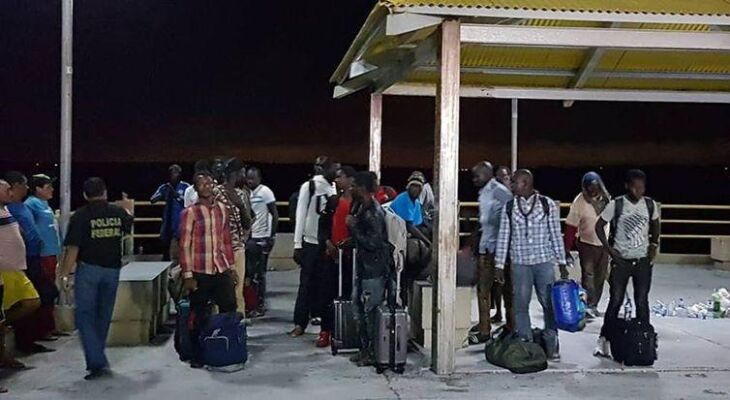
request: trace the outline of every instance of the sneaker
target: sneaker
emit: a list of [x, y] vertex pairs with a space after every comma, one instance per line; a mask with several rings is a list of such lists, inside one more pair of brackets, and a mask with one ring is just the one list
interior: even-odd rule
[[301, 326], [297, 325], [296, 325], [294, 329], [288, 333], [292, 337], [298, 337], [303, 335], [304, 334], [304, 330]]
[[190, 361], [190, 367], [194, 369], [201, 369], [205, 366], [204, 365], [202, 362], [196, 361], [192, 360], [194, 361]]
[[317, 348], [322, 348], [329, 347], [331, 343], [330, 336], [331, 336], [329, 331], [321, 331], [319, 335], [319, 337], [316, 343]]
[[496, 314], [495, 316], [491, 317], [491, 323], [501, 323], [503, 319], [502, 318], [501, 314]]
[[594, 351], [593, 356], [600, 357], [611, 358], [610, 343], [607, 339], [603, 337], [599, 337], [597, 341], [597, 345]]
[[473, 345], [481, 344], [486, 342], [490, 339], [490, 335], [488, 334], [483, 333], [479, 332], [470, 332], [469, 337], [469, 343]]
[[556, 363], [561, 361], [561, 357], [559, 353], [554, 353], [552, 354], [547, 356], [547, 361], [550, 362], [554, 362]]
[[479, 324], [476, 324], [471, 328], [469, 332], [472, 333], [476, 333], [480, 332]]
[[321, 318], [317, 317], [310, 319], [310, 324], [314, 326], [318, 326], [321, 325]]
[[366, 352], [366, 353], [362, 355], [360, 359], [357, 363], [358, 368], [359, 367], [370, 367], [375, 365], [376, 364], [373, 356], [368, 352]]

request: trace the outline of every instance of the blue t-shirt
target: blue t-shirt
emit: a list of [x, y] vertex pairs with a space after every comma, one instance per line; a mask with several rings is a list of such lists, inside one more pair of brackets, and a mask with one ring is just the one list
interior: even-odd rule
[[58, 228], [53, 211], [46, 200], [41, 199], [35, 196], [31, 196], [26, 199], [25, 204], [31, 211], [34, 221], [36, 229], [42, 241], [40, 252], [41, 257], [50, 256], [58, 256], [60, 253], [60, 240]]
[[399, 194], [391, 204], [390, 207], [397, 216], [401, 217], [404, 221], [412, 223], [415, 226], [419, 226], [423, 224], [423, 218], [421, 204], [418, 199], [412, 200], [407, 191]]
[[7, 209], [18, 222], [20, 226], [22, 235], [26, 248], [26, 255], [30, 257], [36, 257], [40, 256], [42, 241], [40, 236], [36, 228], [33, 216], [31, 210], [22, 202], [16, 202], [7, 204]]

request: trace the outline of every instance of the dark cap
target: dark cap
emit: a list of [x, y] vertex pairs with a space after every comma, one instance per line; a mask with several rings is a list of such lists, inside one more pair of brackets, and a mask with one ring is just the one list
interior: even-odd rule
[[239, 171], [244, 168], [245, 165], [239, 160], [235, 158], [233, 158], [227, 161], [225, 166], [224, 171], [226, 174], [230, 174]]

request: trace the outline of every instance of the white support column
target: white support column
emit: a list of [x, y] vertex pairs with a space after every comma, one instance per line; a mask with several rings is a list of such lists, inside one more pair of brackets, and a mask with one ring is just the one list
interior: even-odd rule
[[513, 174], [517, 170], [518, 160], [518, 99], [512, 99], [511, 102], [511, 169]]
[[456, 20], [447, 20], [442, 23], [440, 47], [438, 54], [440, 81], [437, 85], [436, 102], [435, 159], [436, 209], [434, 247], [434, 258], [436, 262], [436, 272], [434, 281], [432, 343], [432, 370], [440, 375], [453, 373], [455, 365], [455, 328], [456, 258], [459, 242], [458, 209], [459, 123], [460, 81], [460, 22]]
[[381, 163], [382, 129], [382, 94], [378, 93], [371, 94], [370, 109], [370, 128], [369, 151], [369, 170], [376, 173], [379, 180], [381, 176]]
[[60, 225], [61, 231], [65, 235], [70, 214], [71, 198], [71, 170], [72, 148], [72, 77], [73, 69], [72, 65], [73, 47], [72, 43], [73, 29], [73, 0], [62, 0], [62, 29], [61, 98], [61, 136], [60, 145], [61, 149], [60, 156], [61, 181], [60, 186]]

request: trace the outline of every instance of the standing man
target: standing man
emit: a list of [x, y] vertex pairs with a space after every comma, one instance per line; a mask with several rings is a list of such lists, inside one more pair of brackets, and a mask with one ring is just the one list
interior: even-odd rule
[[354, 168], [347, 166], [342, 166], [339, 171], [335, 182], [338, 193], [337, 205], [332, 220], [332, 231], [331, 238], [327, 240], [327, 255], [331, 258], [339, 261], [339, 251], [343, 252], [342, 264], [341, 268], [342, 274], [343, 293], [342, 298], [347, 299], [352, 299], [352, 256], [351, 235], [349, 227], [347, 225], [347, 217], [350, 213], [353, 201], [352, 190], [354, 179], [357, 173]]
[[[186, 208], [197, 203], [198, 199], [197, 193], [195, 189], [194, 185], [189, 185], [186, 189], [184, 193], [184, 208]], [[208, 161], [204, 159], [202, 159], [195, 162], [194, 167], [194, 175], [200, 172], [206, 172], [210, 175], [210, 165]]]
[[84, 352], [88, 374], [84, 379], [91, 380], [110, 375], [109, 364], [105, 354], [106, 341], [115, 303], [120, 271], [122, 264], [122, 237], [131, 232], [133, 221], [133, 203], [124, 193], [119, 207], [108, 203], [106, 185], [101, 178], [94, 177], [86, 180], [83, 185], [83, 192], [88, 204], [75, 212], [70, 219], [65, 240], [65, 255], [62, 270], [63, 278], [75, 274], [75, 320]]
[[235, 282], [235, 295], [237, 307], [241, 312], [245, 314], [245, 302], [243, 294], [243, 286], [246, 270], [245, 245], [249, 235], [253, 220], [248, 189], [244, 190], [236, 186], [242, 179], [244, 171], [244, 166], [238, 159], [229, 159], [223, 170], [224, 182], [215, 186], [213, 192], [215, 201], [223, 204], [226, 208], [229, 221], [230, 236], [234, 259], [233, 267], [238, 278]]
[[[491, 296], [492, 306], [496, 311], [494, 315], [491, 319], [492, 324], [502, 322], [502, 301], [504, 298], [505, 311], [509, 328], [514, 328], [514, 319], [512, 313], [512, 298], [511, 271], [509, 271], [509, 263], [506, 264], [505, 271], [505, 285], [499, 285], [497, 284], [492, 286]], [[496, 179], [510, 192], [510, 199], [512, 194], [511, 169], [505, 166], [501, 166], [497, 168]], [[501, 207], [499, 211], [501, 217]]]
[[560, 361], [558, 337], [549, 289], [555, 280], [555, 262], [559, 264], [562, 277], [567, 277], [565, 254], [560, 227], [559, 212], [553, 200], [540, 194], [534, 189], [532, 172], [522, 169], [515, 172], [515, 198], [507, 203], [502, 213], [495, 257], [496, 266], [495, 278], [498, 283], [505, 283], [505, 267], [509, 256], [514, 294], [514, 314], [517, 334], [524, 340], [529, 341], [533, 339], [529, 308], [533, 286], [543, 310], [546, 353], [549, 361]]
[[[180, 257], [184, 289], [189, 293], [191, 315], [203, 316], [209, 302], [215, 303], [221, 313], [233, 312], [237, 310], [237, 295], [234, 289], [241, 278], [234, 268], [234, 255], [228, 208], [222, 203], [215, 200], [214, 191], [215, 185], [210, 173], [200, 172], [195, 175], [193, 180], [195, 189], [198, 195], [198, 202], [184, 210], [181, 216]], [[191, 368], [202, 368], [201, 349], [197, 340], [192, 340], [193, 356], [190, 364]], [[198, 338], [200, 319], [192, 321], [191, 338]]]
[[354, 246], [357, 250], [356, 292], [353, 298], [356, 307], [361, 345], [359, 353], [353, 356], [350, 360], [361, 366], [369, 366], [374, 364], [374, 341], [377, 331], [375, 316], [377, 308], [385, 299], [388, 278], [393, 268], [392, 249], [388, 241], [384, 211], [374, 198], [376, 188], [374, 176], [367, 172], [360, 172], [355, 176], [352, 195], [358, 209], [354, 210], [352, 215], [347, 218], [347, 224], [352, 234]]
[[268, 257], [275, 243], [279, 217], [274, 192], [267, 186], [262, 184], [262, 174], [260, 169], [256, 167], [250, 167], [246, 174], [247, 184], [251, 192], [251, 206], [254, 216], [254, 220], [251, 230], [251, 237], [246, 244], [247, 270], [247, 279], [255, 285], [258, 298], [258, 305], [254, 313], [258, 316], [263, 316], [265, 312], [266, 273], [268, 266]]
[[566, 220], [565, 227], [564, 243], [568, 259], [573, 260], [569, 252], [577, 241], [577, 245], [582, 275], [581, 284], [587, 294], [587, 304], [586, 317], [592, 319], [599, 316], [598, 305], [602, 294], [608, 267], [608, 250], [601, 243], [595, 232], [595, 227], [600, 215], [610, 201], [610, 196], [604, 185], [600, 176], [595, 172], [587, 172], [582, 179], [582, 191], [575, 199], [571, 205], [569, 213]]
[[[25, 247], [27, 268], [25, 273], [38, 295], [42, 289], [41, 256], [42, 239], [36, 227], [31, 209], [23, 202], [29, 190], [27, 177], [18, 171], [10, 171], [5, 174], [5, 180], [10, 186], [10, 201], [7, 205], [7, 209], [19, 224]], [[43, 311], [39, 311], [15, 324], [17, 339], [16, 347], [23, 353], [31, 354], [56, 351], [54, 349], [35, 343], [40, 340], [52, 340], [51, 334], [54, 326], [49, 322], [43, 320]]]
[[[469, 339], [472, 344], [484, 343], [490, 338], [491, 330], [491, 320], [492, 290], [495, 285], [495, 254], [500, 227], [502, 211], [506, 203], [512, 199], [512, 193], [502, 182], [494, 177], [492, 163], [483, 160], [472, 168], [472, 181], [475, 187], [479, 188], [479, 218], [481, 230], [479, 245], [479, 260], [477, 266], [477, 286], [479, 313], [479, 324], [471, 329]], [[511, 286], [510, 279], [506, 279], [506, 285], [496, 284], [504, 287], [505, 299], [505, 305], [507, 309], [507, 324], [510, 329], [514, 326], [511, 307]], [[509, 263], [504, 266], [509, 272]]]
[[330, 199], [337, 195], [333, 185], [339, 165], [326, 157], [317, 157], [324, 160], [321, 164], [315, 165], [315, 170], [322, 171], [322, 175], [316, 175], [310, 180], [301, 185], [298, 197], [294, 238], [294, 261], [301, 267], [299, 288], [294, 311], [294, 328], [290, 333], [291, 337], [303, 336], [311, 317], [320, 315], [323, 319], [318, 344], [329, 343], [329, 333], [332, 316], [323, 315], [324, 308], [322, 290], [332, 290], [327, 287], [332, 283], [326, 278], [326, 274], [329, 270], [331, 262], [326, 258], [326, 242], [320, 240], [325, 234], [319, 230], [330, 232], [331, 227], [324, 226], [320, 221], [320, 216], [329, 212]]
[[[595, 231], [598, 238], [611, 255], [612, 267], [609, 277], [610, 297], [595, 355], [610, 356], [610, 345], [611, 335], [614, 331], [619, 311], [624, 300], [629, 279], [633, 281], [636, 318], [649, 324], [650, 314], [648, 296], [651, 286], [653, 263], [658, 251], [660, 235], [660, 217], [656, 202], [645, 195], [646, 187], [646, 176], [643, 171], [635, 169], [627, 172], [626, 183], [627, 194], [613, 200], [606, 206], [596, 224]], [[610, 235], [606, 236], [605, 226], [610, 225]]]
[[32, 193], [26, 200], [25, 204], [32, 213], [35, 226], [41, 239], [41, 245], [39, 262], [40, 270], [34, 283], [39, 293], [42, 304], [38, 314], [38, 331], [45, 333], [45, 340], [51, 339], [56, 332], [54, 313], [55, 302], [59, 294], [56, 285], [56, 272], [61, 245], [59, 231], [53, 210], [47, 202], [53, 198], [54, 191], [52, 179], [46, 175], [39, 174], [32, 177], [31, 185]]
[[169, 175], [169, 179], [167, 183], [161, 185], [151, 197], [150, 202], [154, 204], [161, 200], [165, 201], [165, 205], [163, 213], [160, 237], [166, 251], [163, 252], [163, 261], [173, 261], [177, 263], [179, 256], [179, 232], [180, 214], [184, 206], [184, 199], [185, 191], [190, 185], [181, 179], [182, 168], [178, 164], [173, 164], [168, 169]]

